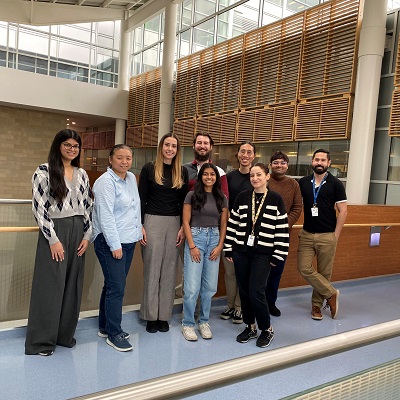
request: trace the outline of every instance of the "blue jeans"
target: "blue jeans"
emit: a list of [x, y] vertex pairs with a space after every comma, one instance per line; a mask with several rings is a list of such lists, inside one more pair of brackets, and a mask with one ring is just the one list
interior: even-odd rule
[[115, 259], [103, 235], [99, 233], [94, 242], [95, 252], [98, 258], [103, 271], [104, 279], [104, 284], [100, 300], [99, 311], [99, 329], [107, 331], [109, 336], [115, 336], [122, 332], [121, 324], [122, 316], [122, 307], [126, 280], [132, 261], [135, 245], [135, 243], [122, 244], [123, 255], [121, 259]]
[[203, 228], [199, 227], [192, 227], [191, 231], [194, 243], [199, 250], [201, 255], [201, 259], [200, 264], [192, 261], [188, 244], [186, 240], [184, 254], [184, 300], [183, 307], [184, 317], [182, 323], [185, 326], [195, 326], [194, 314], [197, 300], [200, 293], [201, 305], [199, 323], [207, 323], [209, 320], [212, 297], [217, 291], [220, 256], [217, 260], [209, 260], [210, 252], [219, 244], [219, 229], [216, 227]]

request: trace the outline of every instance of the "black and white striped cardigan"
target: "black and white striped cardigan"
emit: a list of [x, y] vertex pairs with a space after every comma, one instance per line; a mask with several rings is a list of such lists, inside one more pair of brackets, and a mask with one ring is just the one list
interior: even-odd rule
[[[289, 243], [289, 229], [287, 215], [282, 197], [277, 193], [269, 190], [255, 226], [254, 234], [255, 238], [253, 249], [261, 253], [268, 254], [275, 258], [275, 261], [284, 261], [288, 253]], [[240, 193], [235, 200], [234, 205], [230, 213], [224, 245], [225, 257], [232, 257], [232, 250], [243, 252], [247, 250], [247, 242], [252, 226], [252, 194], [253, 190], [247, 190]]]

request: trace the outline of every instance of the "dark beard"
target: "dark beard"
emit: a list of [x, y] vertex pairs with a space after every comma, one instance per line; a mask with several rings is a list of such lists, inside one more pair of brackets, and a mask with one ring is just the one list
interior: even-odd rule
[[[325, 174], [328, 168], [329, 167], [323, 167], [319, 166], [321, 167], [315, 166], [315, 167], [313, 166], [312, 168], [314, 172], [318, 175], [320, 175]], [[316, 168], [322, 168], [322, 170], [320, 169], [317, 170]]]
[[209, 160], [210, 159], [211, 151], [204, 155], [200, 155], [196, 150], [194, 150], [194, 154], [195, 160], [199, 161], [200, 162], [204, 162]]

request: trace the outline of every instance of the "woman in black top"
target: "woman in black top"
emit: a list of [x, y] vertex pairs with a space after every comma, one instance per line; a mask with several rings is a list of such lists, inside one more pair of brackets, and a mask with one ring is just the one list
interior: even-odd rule
[[184, 234], [181, 225], [181, 217], [184, 200], [188, 190], [188, 177], [187, 170], [181, 164], [180, 144], [178, 138], [171, 133], [166, 133], [159, 142], [156, 161], [145, 164], [142, 169], [139, 180], [139, 193], [141, 201], [141, 209], [143, 228], [142, 251], [144, 267], [144, 284], [143, 297], [139, 316], [147, 322], [146, 330], [151, 333], [159, 332], [166, 332], [170, 329], [168, 322], [171, 317], [175, 291], [176, 269], [178, 262], [180, 244], [184, 241]]
[[250, 181], [253, 189], [241, 192], [236, 199], [230, 215], [225, 242], [225, 257], [234, 262], [236, 275], [242, 304], [243, 319], [247, 326], [243, 332], [237, 336], [237, 342], [244, 343], [257, 337], [256, 321], [261, 333], [257, 340], [257, 347], [267, 347], [273, 338], [274, 334], [270, 321], [270, 317], [265, 295], [265, 289], [271, 267], [276, 266], [277, 262], [285, 259], [288, 253], [289, 240], [287, 216], [282, 198], [279, 194], [268, 190], [267, 185], [269, 178], [269, 171], [263, 163], [256, 163], [250, 170]]

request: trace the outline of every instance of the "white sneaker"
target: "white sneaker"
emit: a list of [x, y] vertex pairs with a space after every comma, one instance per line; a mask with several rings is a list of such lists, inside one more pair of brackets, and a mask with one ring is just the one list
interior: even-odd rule
[[198, 337], [196, 333], [195, 332], [194, 327], [182, 325], [182, 332], [185, 339], [189, 341], [197, 341], [198, 339]]
[[202, 323], [200, 324], [199, 325], [199, 330], [201, 335], [203, 339], [212, 339], [212, 333], [210, 327], [208, 323]]

